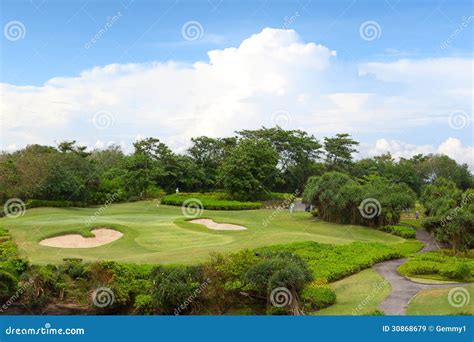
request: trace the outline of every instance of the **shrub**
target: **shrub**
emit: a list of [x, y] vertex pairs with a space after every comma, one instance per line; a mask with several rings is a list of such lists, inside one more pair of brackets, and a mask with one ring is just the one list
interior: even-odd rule
[[374, 316], [383, 316], [386, 314], [381, 310], [376, 309], [372, 311], [367, 314], [367, 315]]
[[215, 210], [245, 210], [258, 209], [262, 207], [262, 202], [244, 202], [232, 200], [225, 199], [225, 194], [219, 193], [180, 193], [165, 196], [161, 199], [161, 203], [167, 205], [182, 206], [186, 200], [191, 199], [195, 199], [199, 200], [202, 204], [204, 209]]
[[193, 307], [197, 305], [203, 299], [202, 288], [203, 280], [201, 267], [195, 266], [158, 266], [152, 270], [152, 278], [154, 285], [152, 292], [153, 303], [159, 313], [164, 314], [173, 314], [178, 315], [192, 311]]
[[83, 202], [74, 201], [58, 200], [45, 200], [29, 199], [25, 204], [27, 208], [46, 207], [83, 207], [87, 206], [87, 203]]
[[457, 263], [453, 265], [448, 265], [444, 267], [440, 270], [440, 274], [445, 277], [453, 279], [465, 280], [470, 278], [472, 274], [470, 268], [467, 263], [461, 262], [462, 263]]
[[398, 236], [408, 239], [412, 239], [416, 238], [416, 231], [413, 229], [409, 227], [397, 225], [393, 226], [383, 226], [379, 228], [379, 230]]
[[13, 296], [17, 288], [18, 280], [15, 276], [5, 270], [0, 269], [0, 303], [2, 303], [9, 299], [12, 295]]
[[146, 314], [152, 314], [155, 310], [153, 303], [153, 299], [151, 295], [143, 294], [141, 294], [136, 296], [135, 301], [133, 306], [135, 310], [139, 313]]
[[320, 285], [312, 283], [304, 287], [301, 295], [301, 299], [306, 310], [312, 311], [317, 310], [333, 305], [336, 301], [336, 294], [332, 288], [326, 285]]
[[151, 289], [150, 276], [153, 266], [149, 265], [125, 264], [108, 261], [101, 261], [85, 265], [84, 273], [87, 280], [88, 293], [100, 287], [107, 287], [112, 291], [114, 298], [113, 304], [100, 309], [106, 311], [112, 311], [132, 307], [137, 295], [150, 293]]
[[457, 280], [471, 280], [474, 273], [474, 260], [470, 258], [466, 258], [449, 255], [449, 251], [440, 250], [442, 251], [433, 251], [425, 253], [413, 255], [407, 262], [399, 267], [397, 271], [406, 276], [421, 276], [438, 279]]
[[333, 281], [358, 272], [379, 262], [396, 258], [400, 258], [402, 254], [396, 247], [378, 243], [355, 242], [347, 245], [336, 245], [322, 244], [314, 242], [298, 242], [285, 245], [278, 245], [260, 248], [259, 251], [273, 250], [288, 251], [300, 256], [308, 265], [312, 271], [313, 275], [316, 280]]

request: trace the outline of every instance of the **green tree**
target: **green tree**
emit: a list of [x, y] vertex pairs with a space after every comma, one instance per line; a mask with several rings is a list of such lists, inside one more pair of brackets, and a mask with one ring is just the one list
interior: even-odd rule
[[250, 139], [263, 140], [269, 143], [278, 152], [278, 167], [283, 178], [283, 185], [281, 190], [290, 192], [294, 192], [297, 189], [302, 189], [308, 178], [312, 175], [322, 173], [322, 165], [317, 162], [322, 154], [320, 142], [312, 135], [300, 130], [285, 130], [277, 126], [278, 127], [268, 128], [263, 127], [257, 130], [244, 130], [236, 132], [244, 138]]
[[254, 139], [243, 139], [238, 143], [237, 147], [230, 152], [219, 171], [219, 180], [223, 187], [232, 197], [242, 200], [253, 200], [262, 199], [275, 182], [278, 174], [277, 166], [278, 158], [278, 154], [268, 142]]
[[352, 139], [349, 134], [343, 133], [345, 134], [338, 134], [334, 137], [324, 137], [324, 149], [326, 153], [326, 163], [329, 170], [343, 170], [347, 168], [351, 163], [353, 159], [352, 154], [358, 151], [355, 147], [360, 143]]

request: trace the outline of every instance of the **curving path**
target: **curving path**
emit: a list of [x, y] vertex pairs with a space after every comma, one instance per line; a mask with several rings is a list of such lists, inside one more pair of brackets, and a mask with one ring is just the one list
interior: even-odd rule
[[[374, 268], [379, 274], [391, 284], [391, 294], [383, 301], [379, 307], [386, 315], [406, 315], [406, 308], [411, 299], [420, 291], [425, 289], [445, 287], [451, 287], [454, 285], [460, 285], [460, 283], [444, 284], [421, 284], [410, 280], [400, 275], [396, 270], [401, 265], [408, 259], [403, 258], [403, 259], [392, 260], [380, 263], [375, 265]], [[437, 250], [441, 248], [429, 232], [423, 229], [418, 229], [415, 237], [425, 245], [418, 253]]]

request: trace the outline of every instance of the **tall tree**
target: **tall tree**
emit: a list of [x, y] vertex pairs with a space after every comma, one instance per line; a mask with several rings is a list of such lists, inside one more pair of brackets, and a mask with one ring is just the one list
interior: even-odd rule
[[352, 139], [349, 134], [343, 133], [345, 134], [338, 134], [334, 137], [324, 137], [324, 149], [326, 153], [326, 163], [330, 171], [331, 170], [342, 170], [346, 169], [348, 165], [350, 165], [353, 159], [352, 154], [358, 151], [355, 147], [360, 143]]
[[235, 198], [242, 200], [255, 200], [264, 198], [269, 189], [271, 189], [278, 175], [277, 165], [278, 159], [278, 154], [268, 142], [254, 139], [243, 139], [238, 143], [237, 147], [230, 152], [219, 171], [219, 180], [225, 190]]

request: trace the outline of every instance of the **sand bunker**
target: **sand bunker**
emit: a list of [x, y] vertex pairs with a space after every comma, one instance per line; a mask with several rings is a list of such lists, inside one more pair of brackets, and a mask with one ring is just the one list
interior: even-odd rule
[[99, 246], [107, 244], [116, 240], [124, 235], [120, 232], [115, 230], [104, 228], [99, 228], [91, 231], [95, 236], [86, 238], [78, 234], [71, 234], [45, 239], [39, 242], [41, 245], [45, 246], [63, 248], [90, 248]]
[[217, 223], [212, 220], [208, 219], [196, 219], [189, 222], [194, 223], [205, 225], [208, 228], [214, 230], [245, 230], [248, 229], [244, 227], [239, 225], [223, 223]]

